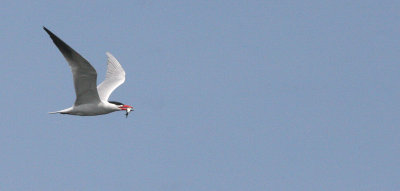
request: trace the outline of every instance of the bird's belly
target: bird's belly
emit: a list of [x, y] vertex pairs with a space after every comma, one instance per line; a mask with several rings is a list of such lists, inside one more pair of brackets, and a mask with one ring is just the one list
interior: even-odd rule
[[113, 112], [115, 110], [105, 107], [101, 104], [81, 104], [83, 105], [76, 106], [75, 105], [73, 109], [69, 114], [75, 115], [86, 116], [90, 116], [106, 114]]

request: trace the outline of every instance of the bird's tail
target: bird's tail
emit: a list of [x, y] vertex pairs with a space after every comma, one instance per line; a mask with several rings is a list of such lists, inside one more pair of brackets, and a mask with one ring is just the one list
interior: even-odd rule
[[69, 113], [72, 109], [72, 107], [58, 111], [52, 112], [47, 112], [50, 114], [58, 114], [56, 113], [65, 114], [69, 114]]

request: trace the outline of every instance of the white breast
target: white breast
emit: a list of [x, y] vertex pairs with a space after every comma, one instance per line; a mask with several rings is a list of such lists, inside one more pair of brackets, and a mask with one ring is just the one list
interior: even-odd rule
[[83, 104], [76, 106], [72, 107], [72, 110], [71, 110], [67, 113], [73, 115], [90, 116], [106, 114], [116, 111], [118, 111], [120, 110], [116, 105], [104, 102], [100, 102], [100, 103], [93, 104], [91, 103], [87, 104]]

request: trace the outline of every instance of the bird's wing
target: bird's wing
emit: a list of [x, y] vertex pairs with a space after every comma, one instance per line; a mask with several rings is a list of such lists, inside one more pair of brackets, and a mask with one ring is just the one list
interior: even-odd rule
[[70, 67], [73, 74], [74, 86], [75, 87], [76, 99], [74, 104], [75, 106], [88, 103], [96, 103], [100, 102], [100, 99], [97, 90], [96, 86], [97, 82], [97, 74], [95, 69], [91, 66], [89, 62], [78, 53], [69, 46], [45, 27], [42, 28], [48, 33], [55, 44], [68, 62]]
[[125, 72], [124, 70], [118, 61], [111, 53], [107, 52], [106, 54], [108, 58], [107, 65], [107, 71], [105, 80], [100, 84], [98, 85], [97, 89], [101, 100], [103, 101], [107, 101], [113, 91], [123, 83], [124, 83], [125, 79]]

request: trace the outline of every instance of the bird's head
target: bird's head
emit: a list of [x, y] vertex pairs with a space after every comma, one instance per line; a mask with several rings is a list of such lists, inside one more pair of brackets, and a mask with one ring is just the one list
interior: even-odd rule
[[126, 105], [120, 102], [113, 101], [109, 101], [109, 103], [111, 103], [115, 105], [120, 109], [118, 110], [125, 110], [126, 112], [126, 117], [128, 116], [129, 112], [134, 111], [134, 107], [130, 106], [131, 105]]

